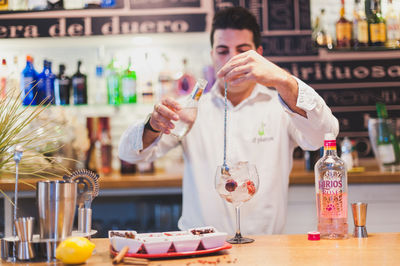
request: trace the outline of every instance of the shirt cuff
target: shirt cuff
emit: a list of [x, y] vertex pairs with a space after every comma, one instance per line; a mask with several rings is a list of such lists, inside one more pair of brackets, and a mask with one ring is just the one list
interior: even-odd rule
[[313, 110], [317, 105], [319, 94], [311, 87], [305, 83], [301, 80], [294, 76], [293, 76], [297, 82], [298, 86], [298, 96], [296, 106], [302, 109], [307, 112]]

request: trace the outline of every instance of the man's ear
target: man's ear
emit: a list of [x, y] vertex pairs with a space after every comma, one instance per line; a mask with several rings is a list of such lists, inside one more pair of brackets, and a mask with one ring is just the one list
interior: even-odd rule
[[263, 48], [261, 45], [256, 49], [257, 53], [259, 53], [261, 55], [263, 55]]

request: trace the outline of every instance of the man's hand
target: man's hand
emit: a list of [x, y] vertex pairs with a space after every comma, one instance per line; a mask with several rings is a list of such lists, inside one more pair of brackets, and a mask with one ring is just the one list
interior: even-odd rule
[[149, 122], [152, 128], [165, 134], [169, 134], [170, 130], [174, 128], [174, 125], [171, 120], [178, 121], [179, 117], [177, 113], [175, 113], [182, 109], [180, 105], [177, 101], [170, 97], [165, 97], [160, 103], [155, 105]]
[[226, 82], [232, 85], [238, 86], [242, 83], [252, 81], [268, 87], [272, 87], [276, 88], [282, 98], [291, 109], [301, 115], [306, 116], [306, 112], [296, 106], [298, 94], [298, 85], [295, 79], [286, 71], [273, 63], [254, 50], [250, 50], [232, 57], [217, 73], [218, 78], [224, 78]]

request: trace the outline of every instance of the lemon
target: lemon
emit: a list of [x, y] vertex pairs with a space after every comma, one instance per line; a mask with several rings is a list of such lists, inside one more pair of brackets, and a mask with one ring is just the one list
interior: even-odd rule
[[56, 250], [56, 258], [60, 260], [66, 264], [79, 264], [83, 263], [91, 256], [93, 251], [96, 245], [90, 241], [86, 238], [82, 237], [69, 237], [60, 243]]

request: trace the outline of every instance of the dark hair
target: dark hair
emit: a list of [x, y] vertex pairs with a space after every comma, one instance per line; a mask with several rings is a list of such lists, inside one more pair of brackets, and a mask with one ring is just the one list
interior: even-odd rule
[[219, 11], [215, 14], [213, 19], [211, 32], [210, 36], [211, 46], [213, 46], [214, 42], [214, 36], [215, 30], [220, 29], [236, 29], [240, 30], [245, 29], [250, 30], [253, 34], [253, 41], [257, 49], [261, 44], [261, 39], [260, 28], [254, 15], [250, 11], [245, 8], [241, 7], [229, 7], [231, 8], [226, 8]]

